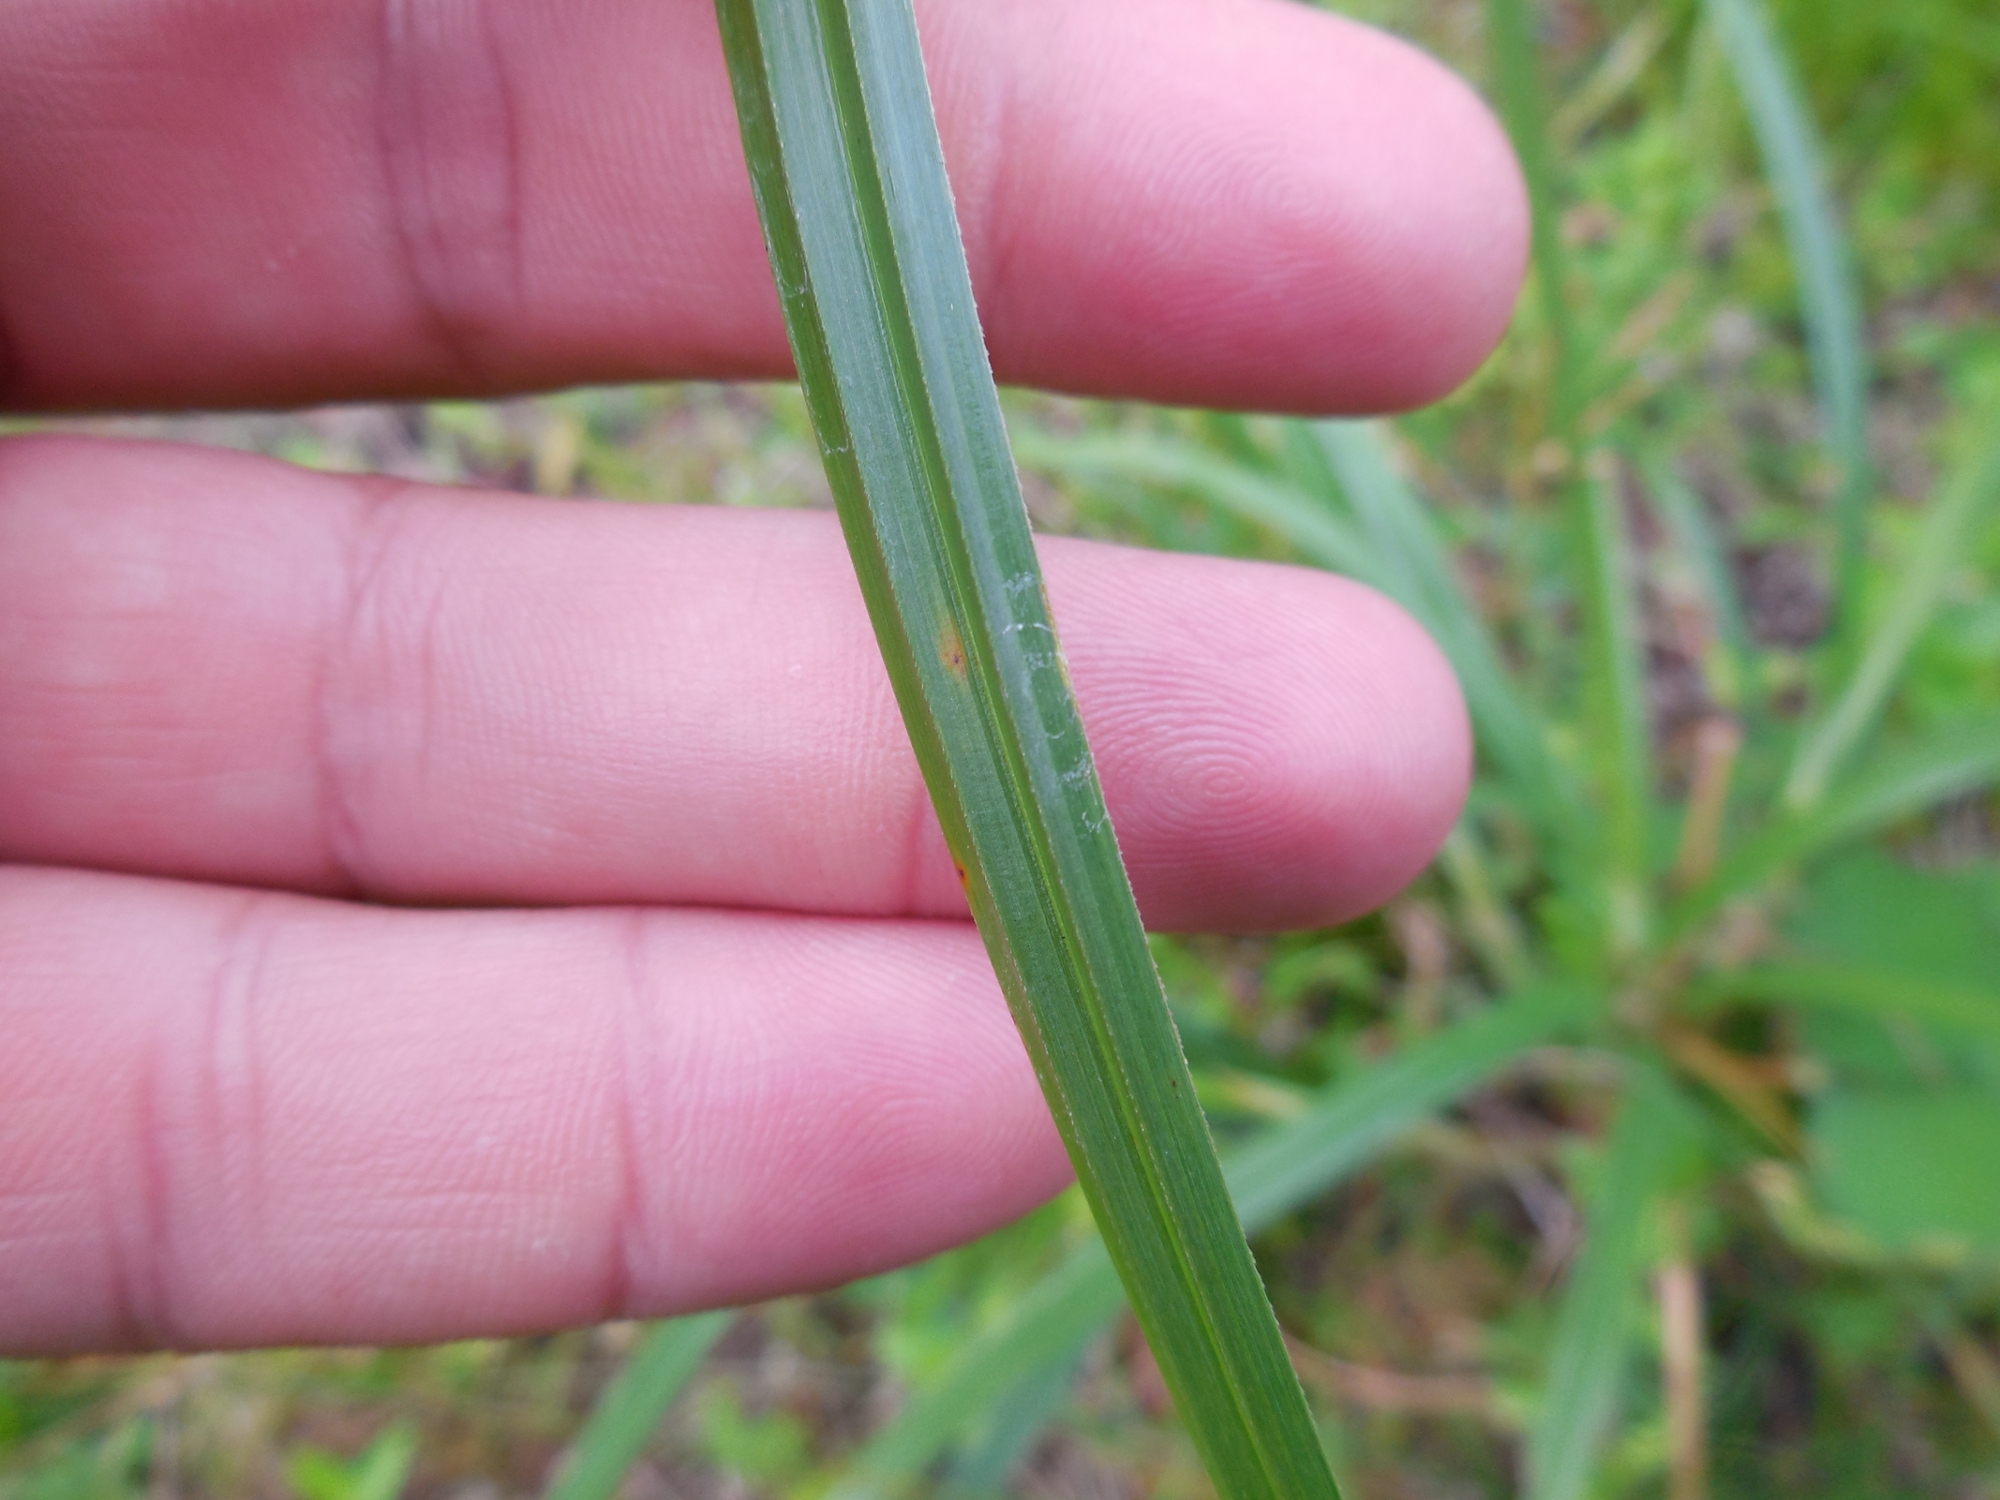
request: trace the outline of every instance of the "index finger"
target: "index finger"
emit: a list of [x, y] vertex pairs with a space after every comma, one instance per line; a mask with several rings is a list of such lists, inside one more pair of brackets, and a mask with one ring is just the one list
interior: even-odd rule
[[[709, 0], [326, 0], [312, 5], [246, 6], [226, 0], [21, 0], [0, 17], [0, 404], [26, 408], [290, 403], [365, 395], [478, 394], [595, 380], [782, 375], [790, 362], [747, 183]], [[1443, 393], [1484, 357], [1505, 323], [1521, 271], [1526, 211], [1505, 140], [1470, 92], [1438, 65], [1378, 32], [1281, 0], [930, 0], [920, 15], [964, 230], [999, 375], [1013, 382], [1194, 404], [1328, 411], [1403, 407]]]

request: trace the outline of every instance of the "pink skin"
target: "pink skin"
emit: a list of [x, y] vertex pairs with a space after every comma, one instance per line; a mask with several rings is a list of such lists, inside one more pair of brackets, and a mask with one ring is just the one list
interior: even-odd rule
[[[0, 446], [0, 1351], [423, 1340], [661, 1313], [837, 1282], [925, 1254], [1004, 1222], [1063, 1184], [1067, 1166], [973, 932], [964, 915], [835, 532], [824, 516], [544, 502], [316, 476], [236, 454], [37, 438]], [[784, 369], [783, 341], [746, 191], [707, 0], [247, 7], [215, 0], [29, 0], [0, 19], [0, 313], [14, 407], [254, 402]], [[1517, 179], [1495, 128], [1459, 84], [1399, 43], [1276, 0], [937, 0], [922, 17], [995, 357], [1007, 377], [1075, 389], [1306, 410], [1401, 406], [1447, 389], [1498, 336], [1519, 278], [1525, 224]], [[1361, 588], [1302, 570], [1048, 542], [1050, 590], [1143, 908], [1159, 927], [1275, 928], [1337, 921], [1387, 897], [1424, 864], [1457, 813], [1470, 757], [1459, 695], [1436, 651], [1398, 611]]]
[[[246, 5], [237, 0], [28, 0], [8, 6], [0, 55], [0, 315], [15, 366], [0, 394], [17, 406], [271, 404], [355, 395], [512, 389], [648, 376], [781, 376], [789, 358], [751, 202], [709, 0], [319, 0], [309, 5]], [[1443, 395], [1483, 359], [1509, 316], [1525, 249], [1523, 196], [1503, 139], [1465, 85], [1403, 44], [1283, 0], [933, 0], [921, 12], [964, 227], [1000, 377], [1013, 382], [1182, 403], [1325, 411], [1403, 407]]]

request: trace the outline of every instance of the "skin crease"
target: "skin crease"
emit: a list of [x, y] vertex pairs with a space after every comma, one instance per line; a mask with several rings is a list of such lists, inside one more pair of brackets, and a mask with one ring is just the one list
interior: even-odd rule
[[[980, 1234], [1060, 1188], [1068, 1171], [922, 796], [835, 528], [825, 516], [539, 500], [309, 474], [245, 455], [62, 437], [0, 444], [0, 1354], [446, 1339], [690, 1309], [843, 1282]], [[22, 0], [0, 17], [0, 401], [16, 409], [255, 403], [784, 371], [784, 350], [706, 0], [248, 5], [235, 0]], [[1437, 395], [1470, 371], [1504, 326], [1525, 255], [1520, 185], [1498, 131], [1463, 86], [1398, 42], [1279, 0], [937, 0], [919, 10], [982, 307], [1002, 375], [1066, 389], [1309, 412], [1399, 407]], [[1443, 660], [1406, 617], [1367, 591], [1317, 572], [1047, 541], [1050, 594], [1141, 904], [1155, 926], [1243, 930], [1329, 923], [1383, 901], [1426, 862], [1458, 811], [1471, 753], [1461, 704]]]

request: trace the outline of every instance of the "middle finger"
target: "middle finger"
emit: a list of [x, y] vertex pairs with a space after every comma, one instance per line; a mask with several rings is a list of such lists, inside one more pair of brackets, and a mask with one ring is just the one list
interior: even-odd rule
[[[836, 526], [826, 515], [539, 500], [320, 475], [236, 453], [36, 438], [0, 445], [0, 810], [0, 857], [425, 902], [722, 904], [872, 915], [962, 915], [963, 898], [911, 755]], [[1305, 569], [1044, 542], [1052, 599], [1141, 907], [1154, 927], [1252, 929], [1325, 924], [1381, 901], [1421, 868], [1457, 813], [1470, 756], [1462, 708], [1449, 668], [1408, 618], [1367, 589]]]

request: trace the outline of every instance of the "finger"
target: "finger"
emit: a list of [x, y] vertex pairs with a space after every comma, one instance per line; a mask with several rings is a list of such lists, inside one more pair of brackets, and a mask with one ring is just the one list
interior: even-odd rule
[[[835, 524], [827, 515], [536, 500], [320, 476], [236, 453], [39, 438], [0, 445], [0, 841], [0, 857], [425, 902], [726, 904], [877, 915], [962, 915], [964, 899], [913, 760]], [[1422, 868], [1456, 816], [1469, 771], [1466, 720], [1449, 668], [1407, 618], [1366, 589], [1301, 569], [1046, 542], [1051, 596], [1142, 908], [1156, 927], [1241, 930], [1326, 924], [1384, 900]]]
[[117, 877], [0, 869], [0, 1030], [0, 1354], [38, 1354], [158, 1346], [411, 1342], [528, 1331], [726, 1304], [847, 1281], [933, 1252], [1013, 1218], [1066, 1181], [1065, 1158], [978, 941], [970, 926], [668, 912], [406, 913]]
[[[368, 393], [483, 392], [640, 377], [780, 375], [787, 349], [750, 197], [709, 0], [394, 0], [247, 7], [224, 0], [24, 0], [0, 14], [0, 323], [12, 351], [0, 398], [23, 407], [291, 403]], [[1364, 27], [1276, 0], [936, 0], [921, 15], [964, 228], [999, 373], [1013, 381], [1198, 404], [1340, 411], [1410, 405], [1442, 393], [1486, 355], [1508, 316], [1524, 259], [1524, 199], [1503, 137], [1466, 87], [1410, 48]]]

